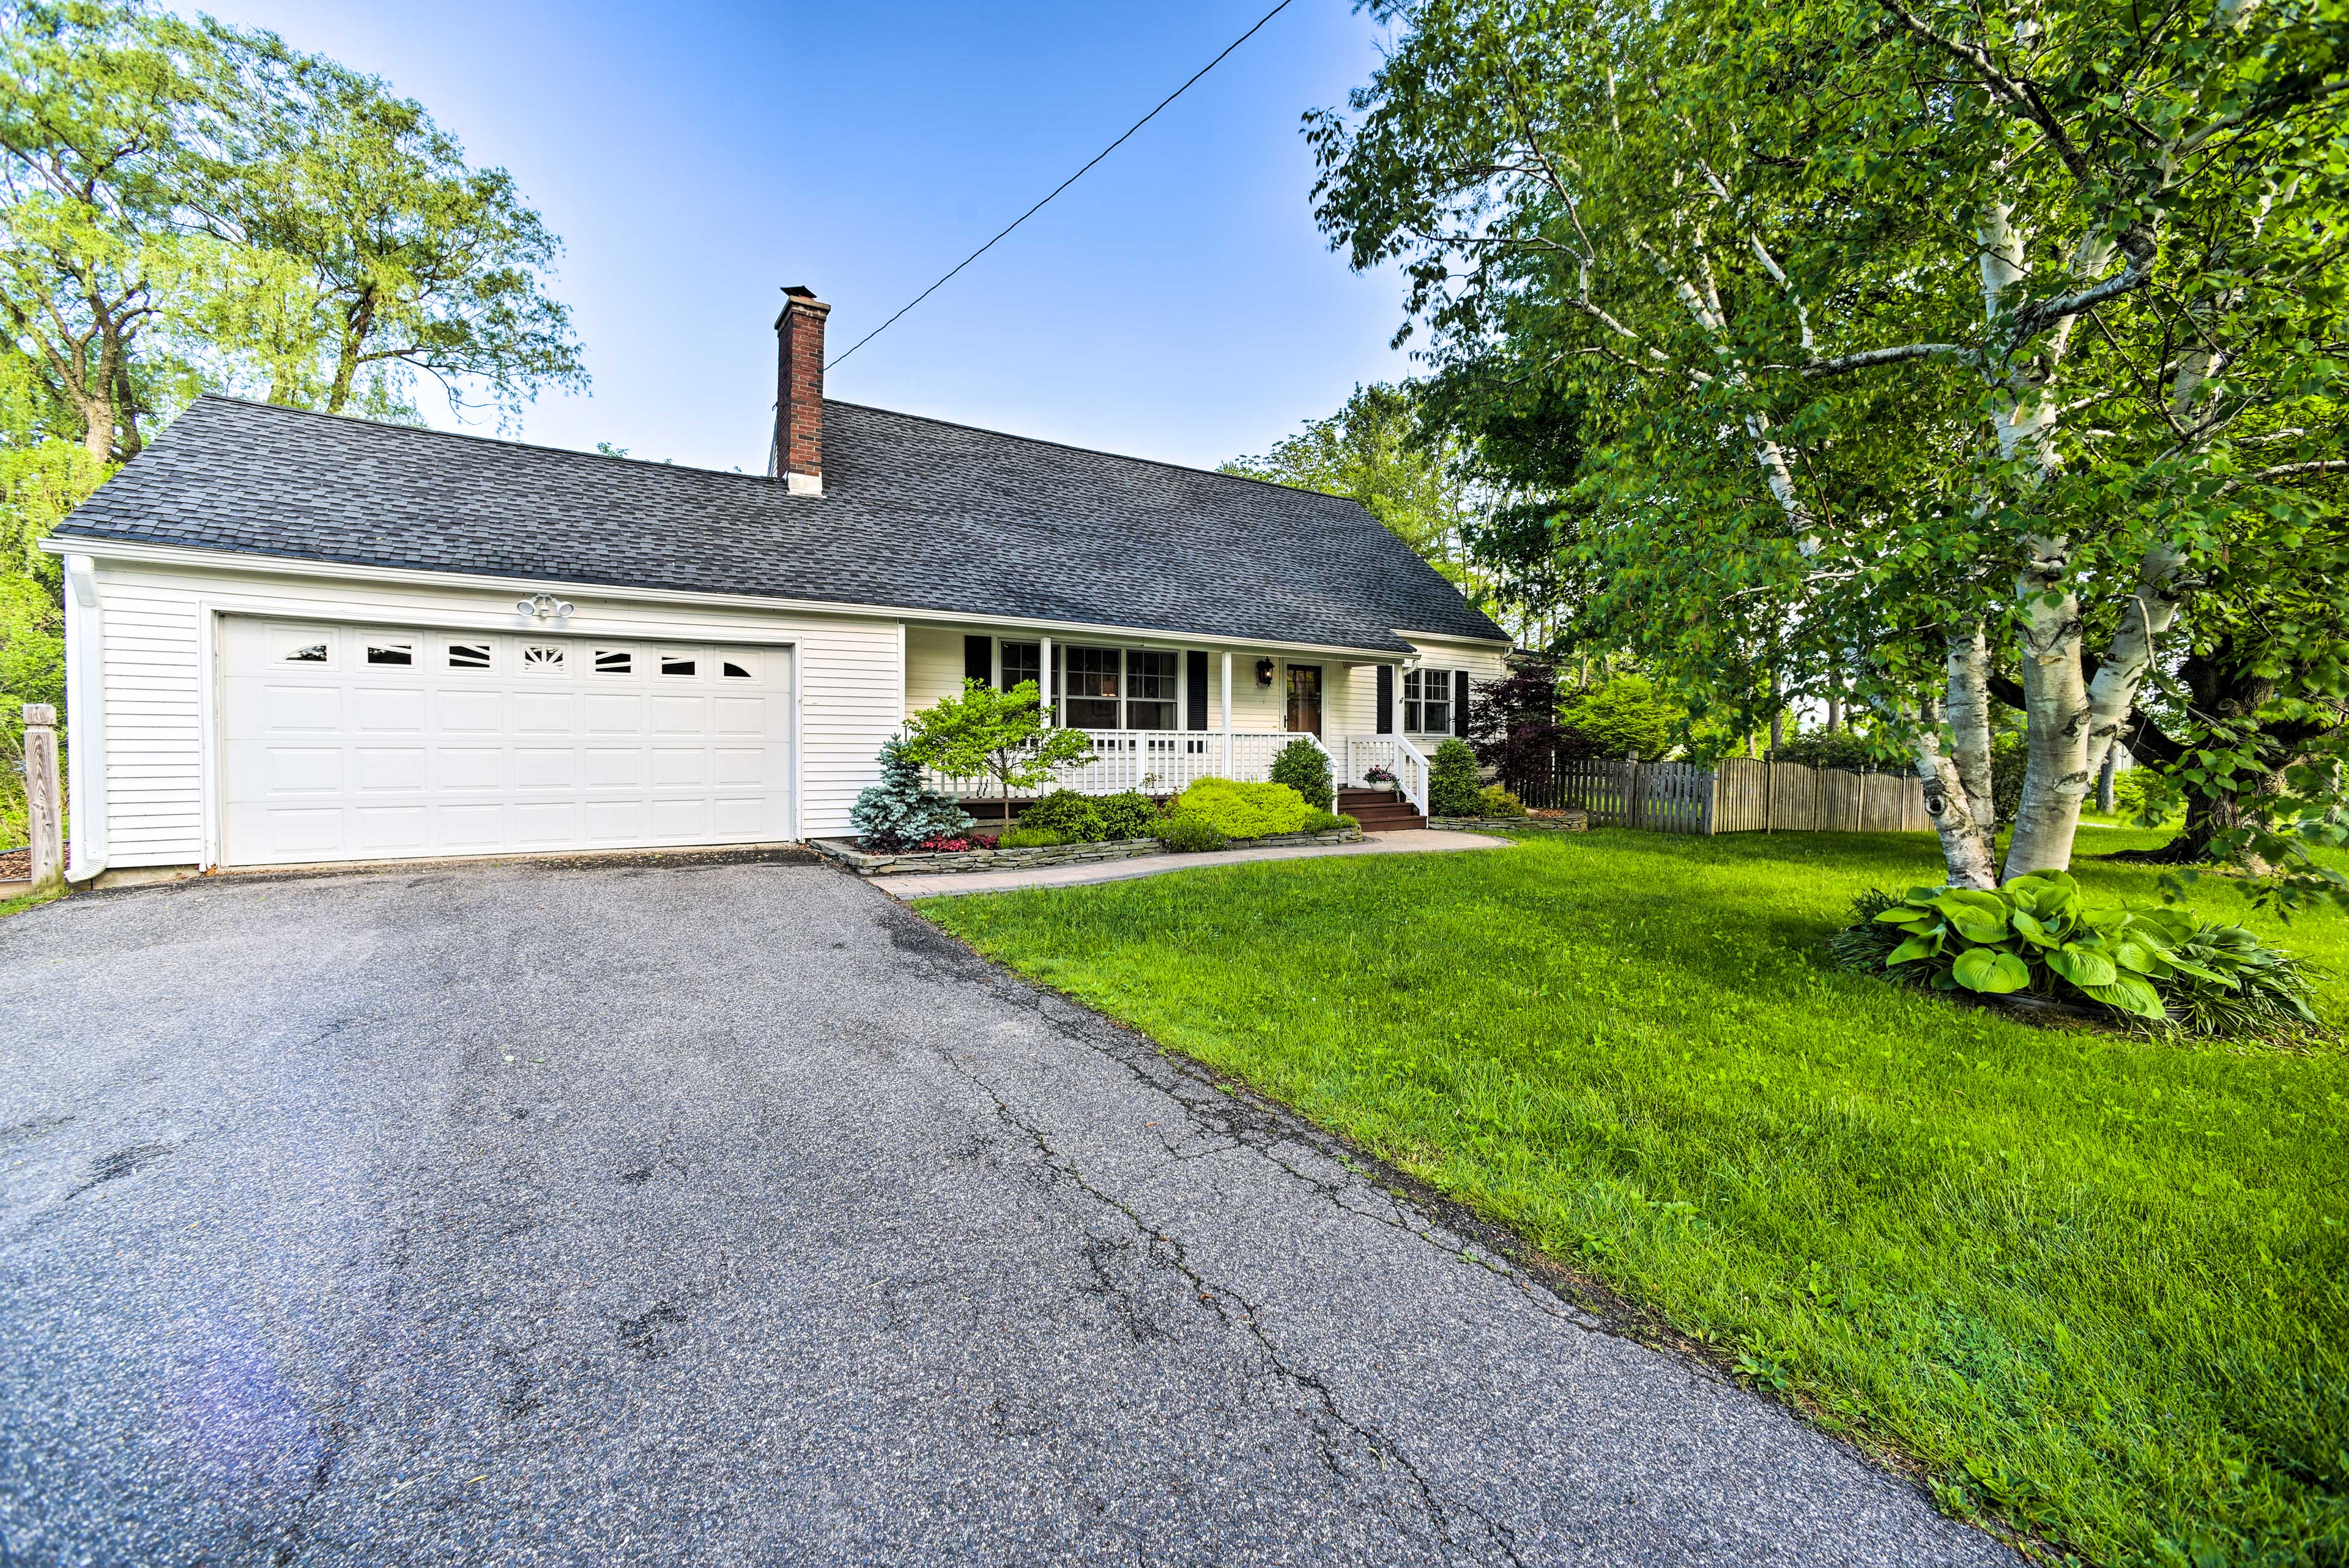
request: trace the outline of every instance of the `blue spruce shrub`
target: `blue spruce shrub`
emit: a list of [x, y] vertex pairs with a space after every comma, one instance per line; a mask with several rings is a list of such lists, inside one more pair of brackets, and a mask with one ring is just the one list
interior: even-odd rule
[[887, 851], [918, 844], [932, 838], [959, 836], [974, 821], [951, 797], [924, 788], [920, 765], [906, 755], [903, 738], [895, 736], [883, 743], [877, 756], [883, 772], [880, 781], [861, 792], [851, 811], [851, 820], [866, 847]]

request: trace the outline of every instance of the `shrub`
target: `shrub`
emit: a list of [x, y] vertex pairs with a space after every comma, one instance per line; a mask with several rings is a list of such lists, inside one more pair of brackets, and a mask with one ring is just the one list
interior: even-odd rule
[[1683, 715], [1681, 711], [1661, 698], [1645, 676], [1624, 673], [1579, 696], [1567, 707], [1562, 719], [1602, 756], [1619, 759], [1635, 753], [1645, 760], [1660, 759], [1667, 748], [1673, 723]]
[[1300, 831], [1309, 809], [1297, 789], [1276, 783], [1243, 784], [1213, 776], [1196, 780], [1168, 805], [1169, 815], [1190, 815], [1203, 818], [1226, 837], [1248, 838]]
[[1155, 804], [1148, 795], [1132, 791], [1093, 798], [1092, 803], [1100, 822], [1100, 836], [1110, 841], [1150, 837], [1160, 815]]
[[1476, 815], [1482, 783], [1475, 752], [1466, 742], [1454, 737], [1441, 743], [1430, 763], [1429, 808], [1433, 815], [1463, 816]]
[[2094, 910], [2085, 908], [2077, 882], [2063, 872], [2038, 872], [2013, 878], [1995, 892], [1943, 887], [1912, 888], [1901, 898], [1876, 890], [1854, 901], [1855, 922], [1830, 940], [1837, 964], [1945, 991], [1962, 989], [1991, 995], [2023, 992], [2091, 1006], [2136, 1022], [2199, 1034], [2273, 1039], [2323, 1032], [2308, 1004], [2313, 991], [2306, 965], [2240, 928], [2205, 923], [2185, 909]]
[[1805, 763], [1816, 768], [1860, 771], [1873, 769], [1881, 771], [1898, 763], [1898, 753], [1845, 728], [1833, 731], [1816, 731], [1788, 735], [1770, 753], [1774, 761]]
[[939, 836], [922, 840], [915, 847], [926, 852], [960, 852], [975, 849], [992, 849], [998, 847], [1000, 840], [995, 836], [979, 835], [976, 836]]
[[1342, 826], [1342, 819], [1335, 813], [1318, 807], [1309, 807], [1308, 816], [1300, 831], [1309, 833], [1322, 833], [1335, 831]]
[[1019, 815], [1019, 830], [1058, 834], [1058, 842], [1080, 842], [1095, 840], [1105, 836], [1098, 801], [1072, 790], [1058, 789], [1030, 804]]
[[1359, 832], [1361, 826], [1360, 820], [1351, 814], [1336, 814], [1336, 821], [1340, 827]]
[[2140, 766], [2118, 773], [2114, 781], [2114, 793], [2116, 814], [2134, 820], [2158, 825], [2177, 814], [2179, 791], [2172, 781], [2148, 768]]
[[862, 791], [851, 809], [851, 821], [866, 846], [886, 851], [963, 833], [974, 821], [951, 797], [924, 788], [920, 765], [904, 740], [895, 736], [884, 742], [877, 754], [883, 774], [879, 782]]
[[1158, 820], [1157, 836], [1170, 852], [1178, 854], [1218, 851], [1228, 846], [1229, 837], [1204, 815], [1195, 812], [1178, 811]]
[[1334, 805], [1334, 789], [1329, 760], [1322, 749], [1311, 741], [1302, 738], [1290, 742], [1276, 757], [1269, 771], [1270, 781], [1293, 787], [1309, 805], [1326, 812]]
[[1495, 818], [1523, 817], [1527, 815], [1526, 808], [1517, 796], [1504, 786], [1495, 784], [1486, 786], [1479, 793], [1477, 815]]
[[1076, 841], [1065, 834], [1048, 828], [1032, 828], [1023, 824], [1000, 836], [999, 846], [1005, 848], [1052, 847]]

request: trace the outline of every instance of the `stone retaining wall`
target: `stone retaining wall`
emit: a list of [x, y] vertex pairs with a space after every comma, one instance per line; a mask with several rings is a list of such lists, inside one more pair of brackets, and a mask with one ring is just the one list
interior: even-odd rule
[[[862, 876], [952, 873], [1033, 868], [1120, 860], [1168, 854], [1162, 844], [1154, 838], [1030, 847], [888, 853], [864, 850], [854, 838], [826, 838], [809, 841], [811, 848]], [[1232, 841], [1233, 848], [1318, 846], [1359, 842], [1363, 836], [1359, 829], [1340, 828], [1323, 833], [1279, 835]]]
[[1524, 831], [1572, 832], [1588, 830], [1588, 815], [1579, 810], [1551, 816], [1496, 817], [1469, 817], [1460, 816], [1431, 817], [1429, 826], [1434, 830], [1472, 832], [1500, 831]]

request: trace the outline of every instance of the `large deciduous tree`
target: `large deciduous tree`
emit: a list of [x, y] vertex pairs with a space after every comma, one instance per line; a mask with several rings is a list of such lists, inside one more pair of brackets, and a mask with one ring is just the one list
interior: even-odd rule
[[544, 288], [562, 245], [503, 169], [471, 167], [460, 143], [413, 100], [397, 97], [381, 79], [287, 47], [274, 34], [240, 32], [208, 20], [205, 37], [233, 67], [244, 91], [212, 157], [199, 161], [190, 200], [231, 286], [209, 292], [190, 325], [229, 368], [262, 383], [269, 400], [333, 412], [355, 410], [383, 417], [415, 418], [407, 383], [418, 372], [436, 378], [454, 409], [487, 402], [509, 421], [542, 389], [585, 387], [587, 379], [567, 309]]
[[1599, 609], [1682, 680], [1738, 692], [1846, 681], [1912, 735], [1954, 882], [1994, 881], [1988, 703], [2002, 669], [2027, 709], [2030, 763], [2005, 871], [2062, 866], [2101, 757], [2164, 662], [2182, 603], [2251, 551], [2260, 577], [2308, 571], [2277, 531], [2244, 523], [2308, 505], [2291, 487], [2324, 476], [2324, 438], [2290, 411], [2323, 396], [2340, 369], [2342, 0], [2269, 0], [2199, 11], [2088, 3], [1991, 6], [1920, 0], [1672, 0], [1657, 7], [1603, 0], [1402, 0], [1377, 8], [1404, 33], [1348, 114], [1313, 114], [1320, 222], [1360, 266], [1401, 260], [1442, 368], [1573, 400], [1583, 413], [1581, 494], [1595, 504], [1574, 549], [1602, 575]]

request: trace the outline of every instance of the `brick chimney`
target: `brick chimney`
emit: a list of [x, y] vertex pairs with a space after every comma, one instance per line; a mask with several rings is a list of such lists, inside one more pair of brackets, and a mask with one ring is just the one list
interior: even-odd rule
[[802, 285], [785, 288], [786, 303], [775, 324], [779, 343], [779, 373], [775, 426], [769, 467], [769, 476], [781, 478], [791, 494], [818, 496], [823, 493], [823, 401], [825, 321], [831, 307]]

